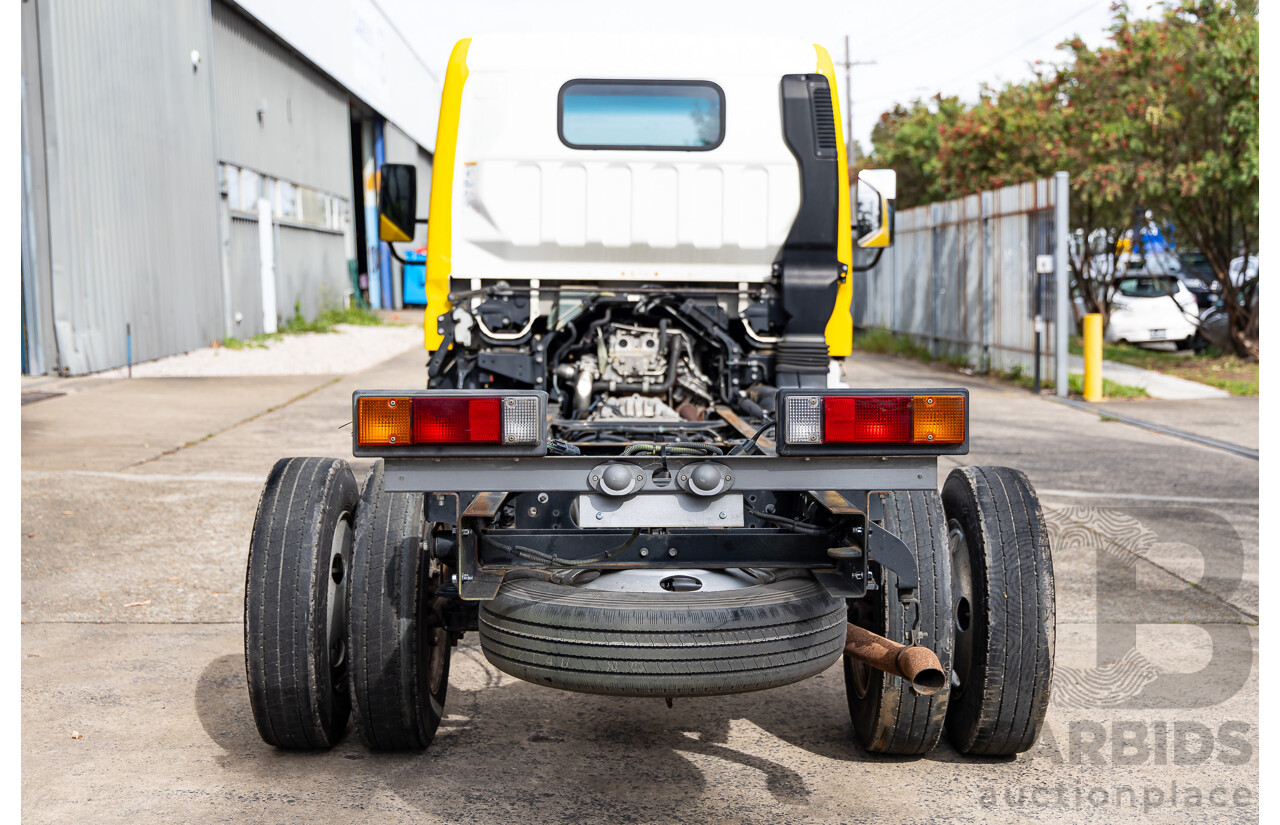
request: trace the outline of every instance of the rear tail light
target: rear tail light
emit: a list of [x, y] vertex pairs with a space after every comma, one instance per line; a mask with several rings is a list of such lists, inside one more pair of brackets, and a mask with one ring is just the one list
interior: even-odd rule
[[411, 393], [357, 392], [354, 396], [354, 451], [356, 455], [478, 455], [543, 454], [546, 446], [546, 394], [540, 391], [496, 392], [455, 390]]
[[[412, 401], [413, 442], [417, 444], [437, 444], [460, 443], [495, 444], [503, 442], [502, 411], [503, 398], [497, 397], [476, 397], [472, 398], [447, 396], [431, 398], [417, 398]], [[536, 399], [530, 399], [534, 404], [536, 410]]]
[[779, 452], [786, 454], [806, 452], [835, 454], [880, 453], [967, 453], [967, 391], [960, 388], [932, 391], [833, 391], [785, 390], [779, 393]]

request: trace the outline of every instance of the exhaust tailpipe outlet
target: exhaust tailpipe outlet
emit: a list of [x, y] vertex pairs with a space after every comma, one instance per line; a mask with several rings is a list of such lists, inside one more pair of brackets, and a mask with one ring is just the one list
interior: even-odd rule
[[916, 692], [922, 695], [932, 695], [938, 693], [946, 684], [946, 675], [936, 654], [928, 648], [918, 645], [902, 645], [849, 622], [847, 629], [844, 655], [887, 673], [907, 680]]

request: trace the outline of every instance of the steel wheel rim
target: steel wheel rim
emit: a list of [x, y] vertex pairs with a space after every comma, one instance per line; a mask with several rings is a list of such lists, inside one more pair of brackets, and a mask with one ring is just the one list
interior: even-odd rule
[[439, 694], [444, 685], [445, 664], [448, 645], [448, 633], [442, 626], [429, 629], [430, 655], [428, 667], [428, 689], [434, 697]]
[[[866, 700], [871, 693], [872, 668], [866, 663], [846, 657], [845, 661], [850, 670], [853, 692], [855, 697], [860, 700]], [[854, 615], [849, 619], [853, 624], [865, 627], [867, 623], [866, 620], [873, 611], [863, 598], [855, 603], [853, 610]]]
[[[441, 623], [442, 613], [437, 609], [442, 603], [436, 596], [443, 574], [443, 567], [429, 552], [426, 557], [427, 567], [424, 585], [423, 602], [426, 608], [420, 620], [426, 647], [426, 671], [428, 692], [433, 697], [439, 696], [445, 686], [445, 671], [448, 653], [449, 639], [449, 632]], [[430, 535], [429, 524], [424, 535]]]
[[974, 592], [971, 561], [968, 541], [963, 529], [957, 520], [951, 519], [948, 524], [948, 544], [951, 558], [955, 608], [953, 612], [954, 646], [953, 673], [958, 683], [953, 688], [953, 693], [961, 693], [968, 681], [972, 661], [975, 618], [973, 614]]
[[344, 512], [336, 525], [331, 542], [326, 573], [326, 588], [327, 592], [325, 624], [325, 641], [329, 659], [329, 668], [332, 687], [338, 691], [345, 689], [347, 662], [346, 634], [347, 628], [347, 601], [345, 597], [354, 535], [350, 523], [350, 512]]
[[870, 695], [870, 689], [871, 669], [867, 664], [857, 661], [850, 661], [854, 694], [859, 700], [864, 700]]

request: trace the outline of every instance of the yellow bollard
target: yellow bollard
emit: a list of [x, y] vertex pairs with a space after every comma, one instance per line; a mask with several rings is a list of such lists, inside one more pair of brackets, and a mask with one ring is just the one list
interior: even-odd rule
[[1083, 324], [1084, 372], [1083, 385], [1083, 393], [1085, 401], [1094, 402], [1102, 400], [1102, 346], [1103, 342], [1102, 315], [1095, 313], [1084, 315]]

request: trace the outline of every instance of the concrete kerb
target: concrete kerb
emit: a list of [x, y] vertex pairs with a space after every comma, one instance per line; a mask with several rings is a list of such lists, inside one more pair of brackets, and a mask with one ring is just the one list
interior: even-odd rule
[[1259, 460], [1259, 451], [1254, 449], [1208, 437], [1118, 414], [1112, 411], [1098, 409], [1085, 402], [1051, 396], [1045, 396], [1052, 400], [1080, 410], [1097, 414], [1101, 418], [1113, 419], [1121, 423], [1142, 428], [1150, 431], [1184, 439], [1196, 443], [1234, 453], [1253, 460]]
[[[1144, 389], [1151, 398], [1170, 400], [1182, 400], [1216, 398], [1230, 398], [1230, 393], [1219, 388], [1126, 364], [1104, 360], [1102, 364], [1103, 377], [1114, 382]], [[1070, 371], [1074, 373], [1082, 373], [1084, 369], [1084, 358], [1072, 354], [1069, 358]]]

